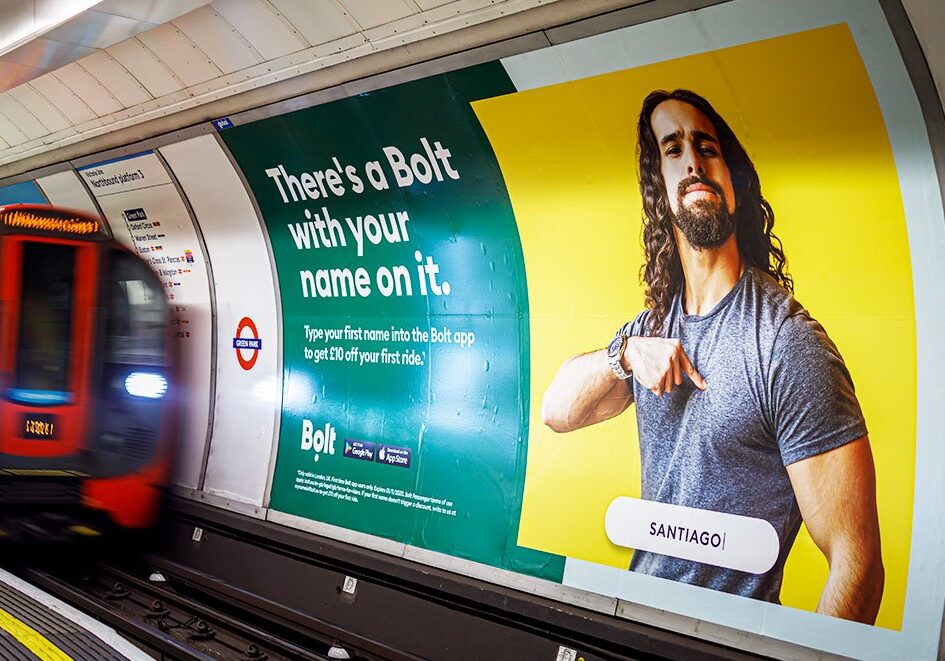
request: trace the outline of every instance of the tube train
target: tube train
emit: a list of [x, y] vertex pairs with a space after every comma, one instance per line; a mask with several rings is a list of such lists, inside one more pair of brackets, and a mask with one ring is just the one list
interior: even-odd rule
[[109, 527], [145, 528], [154, 524], [173, 461], [172, 448], [177, 432], [177, 410], [173, 395], [175, 361], [170, 336], [170, 311], [161, 283], [145, 262], [111, 238], [103, 222], [87, 213], [41, 205], [0, 206], [0, 536], [22, 540], [26, 538], [66, 539], [77, 536], [98, 536]]

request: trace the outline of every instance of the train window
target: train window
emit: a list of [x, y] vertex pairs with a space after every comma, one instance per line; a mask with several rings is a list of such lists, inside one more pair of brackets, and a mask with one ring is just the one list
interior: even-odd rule
[[162, 365], [164, 361], [167, 319], [164, 294], [155, 277], [146, 266], [130, 255], [117, 251], [112, 254], [107, 285], [108, 298], [105, 346], [106, 361], [112, 363], [126, 363]]
[[71, 339], [75, 250], [74, 246], [36, 242], [25, 242], [23, 248], [20, 321], [15, 384], [18, 389], [64, 392], [68, 390], [68, 373]]

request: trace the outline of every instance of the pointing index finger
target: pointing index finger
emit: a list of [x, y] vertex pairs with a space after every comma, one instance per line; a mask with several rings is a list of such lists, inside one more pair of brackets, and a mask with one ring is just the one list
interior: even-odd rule
[[681, 365], [695, 385], [702, 390], [706, 390], [707, 384], [702, 375], [697, 371], [684, 351], [680, 347], [679, 354]]

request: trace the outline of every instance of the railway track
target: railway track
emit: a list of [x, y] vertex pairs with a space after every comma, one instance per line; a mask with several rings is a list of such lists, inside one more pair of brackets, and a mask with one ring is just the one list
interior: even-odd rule
[[219, 659], [241, 661], [276, 661], [284, 659], [312, 661], [334, 658], [370, 659], [379, 657], [359, 653], [350, 646], [345, 647], [348, 658], [337, 651], [330, 657], [329, 652], [338, 641], [274, 621], [266, 621], [233, 601], [223, 602], [214, 596], [202, 593], [186, 582], [164, 572], [165, 582], [149, 581], [149, 571], [141, 566], [123, 566], [101, 563], [80, 571], [65, 568], [23, 569], [18, 572], [22, 577], [77, 608], [91, 614], [111, 626], [155, 658], [193, 660]]
[[[419, 568], [409, 561], [190, 502], [175, 502], [157, 535], [130, 545], [113, 539], [108, 552], [70, 547], [67, 555], [53, 549], [57, 556], [6, 561], [1, 566], [107, 624], [157, 659], [231, 659], [242, 661], [345, 658], [413, 661], [420, 658], [507, 658], [545, 660], [565, 657], [561, 650], [580, 650], [570, 657], [594, 661], [625, 659], [695, 659], [745, 661], [759, 657], [597, 613], [570, 608], [543, 598], [495, 587], [439, 569]], [[148, 580], [155, 567], [166, 577], [166, 583]], [[329, 655], [336, 643], [351, 656]]]

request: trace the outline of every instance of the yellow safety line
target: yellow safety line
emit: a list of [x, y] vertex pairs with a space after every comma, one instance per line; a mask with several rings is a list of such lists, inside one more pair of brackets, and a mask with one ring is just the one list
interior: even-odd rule
[[71, 657], [66, 654], [44, 636], [5, 610], [0, 607], [0, 628], [6, 631], [25, 647], [43, 661], [73, 661]]

